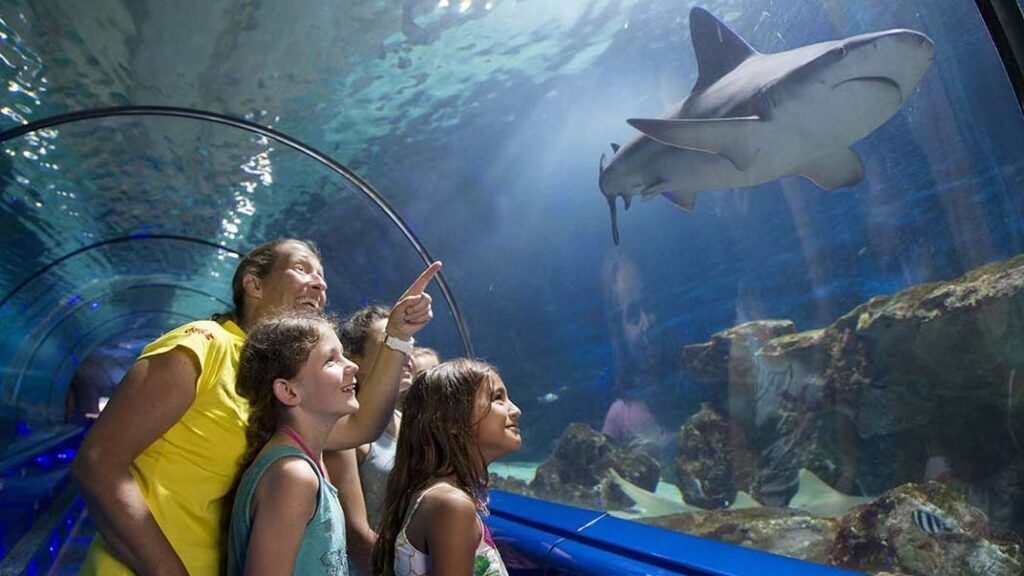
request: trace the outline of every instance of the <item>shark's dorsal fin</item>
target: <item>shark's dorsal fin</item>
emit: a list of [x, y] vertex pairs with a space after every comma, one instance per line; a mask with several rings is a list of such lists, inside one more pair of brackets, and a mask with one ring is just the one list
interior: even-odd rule
[[613, 143], [610, 144], [612, 151], [613, 149], [613, 154], [618, 152], [620, 148], [619, 144], [613, 142]]
[[691, 37], [697, 61], [699, 75], [693, 91], [703, 90], [727, 74], [748, 58], [757, 53], [739, 36], [709, 12], [696, 6], [690, 13], [690, 21]]

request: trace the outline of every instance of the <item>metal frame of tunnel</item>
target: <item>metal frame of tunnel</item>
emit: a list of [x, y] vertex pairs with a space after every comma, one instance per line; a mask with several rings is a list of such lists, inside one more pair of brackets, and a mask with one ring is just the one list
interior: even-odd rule
[[[36, 341], [33, 347], [22, 354], [16, 354], [12, 360], [12, 364], [18, 372], [9, 399], [12, 403], [17, 403], [21, 390], [23, 373], [36, 362], [37, 353], [57, 330], [92, 302], [104, 300], [115, 294], [123, 294], [133, 290], [160, 288], [192, 293], [209, 298], [221, 304], [226, 309], [230, 307], [229, 303], [211, 293], [184, 285], [169, 283], [140, 283], [102, 292], [91, 297], [68, 310], [53, 322]], [[136, 315], [137, 311], [131, 313], [115, 316], [98, 325], [93, 325], [92, 329], [71, 342], [69, 354], [82, 361], [100, 343], [94, 342], [86, 345], [87, 354], [78, 353], [82, 341], [100, 327], [107, 326], [112, 322]], [[152, 309], [150, 313], [161, 312], [165, 314], [182, 316], [186, 322], [190, 318], [179, 311]], [[69, 357], [64, 357], [53, 373], [60, 375]], [[60, 387], [70, 383], [70, 377], [67, 382], [60, 383]], [[51, 392], [55, 388], [51, 385]]]
[[[71, 259], [109, 245], [135, 241], [160, 240], [170, 240], [197, 244], [232, 254], [240, 258], [241, 254], [235, 250], [201, 238], [179, 235], [140, 234], [110, 239], [84, 246], [55, 259], [32, 273], [0, 299], [0, 311], [23, 290], [51, 270]], [[10, 366], [18, 366], [16, 376], [10, 376], [9, 380], [13, 382], [6, 400], [16, 405], [20, 393], [25, 369], [32, 365], [37, 352], [48, 340], [55, 330], [87, 304], [83, 302], [58, 317], [35, 342], [31, 348], [26, 348], [25, 343], [12, 357]], [[230, 303], [210, 293], [183, 285], [164, 283], [137, 283], [119, 289], [122, 291], [146, 287], [159, 286], [181, 290], [207, 296], [220, 304], [226, 309], [232, 307]], [[107, 297], [119, 291], [105, 290], [87, 300]], [[8, 380], [0, 379], [0, 383], [6, 384]]]
[[[51, 387], [48, 401], [51, 405], [66, 394], [78, 365], [86, 359], [101, 343], [97, 342], [84, 347], [84, 352], [78, 347], [83, 339], [94, 335], [98, 332], [102, 333], [129, 319], [137, 319], [142, 318], [153, 319], [162, 317], [171, 318], [176, 318], [174, 326], [193, 320], [189, 316], [183, 313], [164, 309], [143, 309], [113, 317], [91, 327], [91, 329], [73, 344], [74, 350], [62, 359], [53, 374], [59, 375], [69, 368], [74, 368], [64, 384], [59, 387]], [[69, 362], [75, 363], [73, 367], [67, 367]], [[74, 355], [74, 360], [70, 357]], [[119, 334], [123, 337], [124, 333]]]
[[[371, 186], [352, 171], [326, 154], [307, 144], [276, 130], [246, 120], [208, 111], [181, 107], [159, 106], [121, 106], [90, 109], [44, 118], [0, 133], [0, 143], [40, 130], [66, 124], [89, 120], [125, 116], [159, 116], [183, 118], [225, 125], [264, 136], [291, 148], [319, 162], [354, 185], [369, 199], [397, 226], [419, 255], [426, 266], [435, 260], [394, 208]], [[466, 355], [472, 357], [473, 351], [469, 333], [460, 310], [443, 273], [439, 272], [436, 277], [443, 296], [452, 314]], [[0, 300], [0, 307], [10, 299], [24, 283]], [[30, 276], [27, 282], [47, 271], [48, 266]], [[219, 248], [234, 252], [225, 246], [215, 245]], [[77, 251], [62, 258], [62, 260], [81, 251]], [[128, 237], [119, 241], [130, 240], [137, 237]]]
[[[241, 258], [242, 254], [233, 249], [205, 239], [181, 235], [137, 234], [128, 236], [108, 239], [81, 247], [53, 260], [29, 275], [0, 299], [0, 310], [24, 288], [53, 268], [70, 259], [87, 252], [109, 245], [141, 240], [171, 240], [194, 243], [225, 251]], [[5, 140], [0, 139], [0, 144]]]
[[1024, 15], [1017, 0], [974, 0], [998, 52], [1023, 114], [1024, 112]]

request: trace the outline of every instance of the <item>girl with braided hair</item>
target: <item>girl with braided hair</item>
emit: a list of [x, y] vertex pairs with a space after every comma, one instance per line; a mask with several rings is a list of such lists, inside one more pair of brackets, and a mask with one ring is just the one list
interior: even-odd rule
[[241, 352], [235, 391], [249, 402], [250, 412], [246, 434], [248, 446], [232, 509], [228, 551], [228, 574], [347, 574], [344, 518], [335, 488], [328, 482], [322, 456], [328, 437], [338, 424], [335, 434], [345, 435], [341, 418], [358, 410], [354, 380], [359, 367], [345, 357], [332, 320], [317, 316], [286, 315], [264, 320], [252, 330]]

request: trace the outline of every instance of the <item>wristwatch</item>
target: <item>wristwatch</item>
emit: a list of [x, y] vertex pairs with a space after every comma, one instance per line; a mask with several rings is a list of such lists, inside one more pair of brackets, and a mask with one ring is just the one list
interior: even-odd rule
[[385, 333], [382, 333], [381, 343], [389, 348], [403, 353], [410, 356], [413, 352], [415, 340], [411, 338], [408, 340], [403, 340]]

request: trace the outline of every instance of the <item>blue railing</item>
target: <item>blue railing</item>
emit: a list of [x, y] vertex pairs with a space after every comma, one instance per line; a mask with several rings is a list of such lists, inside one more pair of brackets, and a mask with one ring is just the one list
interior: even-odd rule
[[620, 519], [598, 511], [590, 511], [499, 491], [492, 491], [488, 523], [513, 572], [525, 576], [599, 575], [770, 576], [850, 576], [856, 573], [696, 537]]

